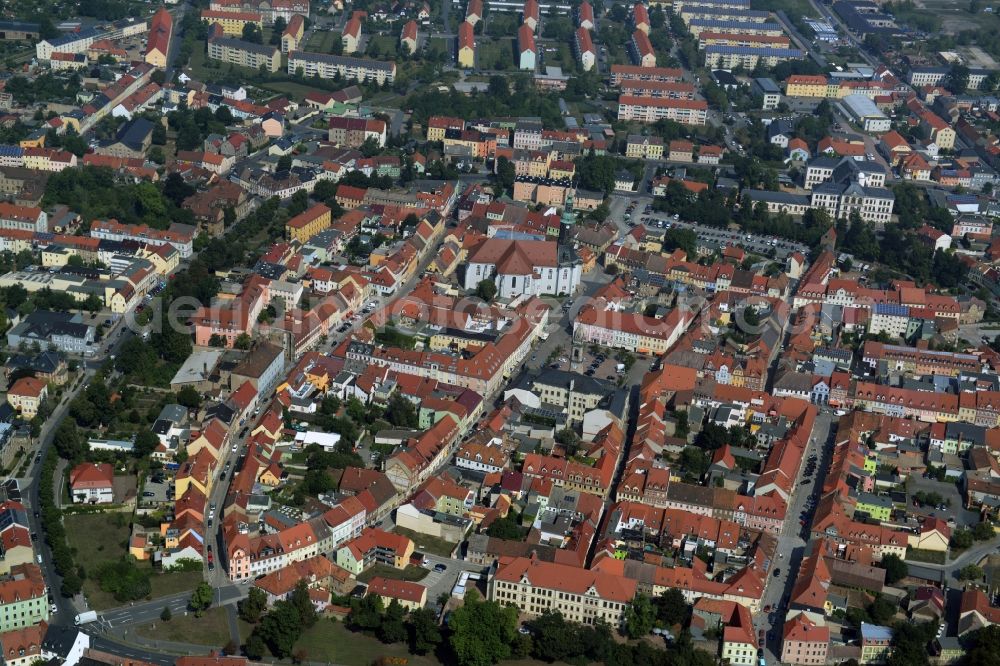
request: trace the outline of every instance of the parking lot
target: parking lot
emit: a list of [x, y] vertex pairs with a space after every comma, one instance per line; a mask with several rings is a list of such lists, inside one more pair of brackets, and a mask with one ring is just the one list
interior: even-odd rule
[[[638, 221], [650, 229], [661, 229], [665, 231], [672, 228], [692, 229], [697, 235], [700, 244], [714, 250], [729, 246], [740, 247], [752, 253], [781, 260], [796, 251], [807, 254], [809, 250], [802, 244], [776, 237], [750, 234], [724, 229], [703, 226], [681, 220], [677, 215], [671, 216], [664, 213], [657, 213], [644, 210]], [[631, 221], [629, 226], [636, 226]]]
[[[908, 503], [906, 509], [910, 516], [917, 517], [931, 516], [947, 520], [954, 518], [954, 526], [960, 527], [977, 525], [979, 521], [978, 512], [965, 510], [962, 495], [954, 482], [944, 482], [914, 474], [911, 477], [908, 487], [907, 499]], [[935, 506], [928, 505], [922, 506], [914, 506], [914, 497], [918, 492], [926, 494], [937, 493], [943, 500], [944, 504]]]
[[172, 485], [169, 479], [164, 477], [162, 481], [154, 481], [153, 477], [149, 477], [145, 482], [140, 498], [140, 505], [160, 505], [172, 500]]

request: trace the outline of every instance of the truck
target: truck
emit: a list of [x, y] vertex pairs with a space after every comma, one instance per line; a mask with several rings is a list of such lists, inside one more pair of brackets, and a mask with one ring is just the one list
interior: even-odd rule
[[93, 622], [97, 620], [98, 616], [96, 611], [90, 610], [91, 611], [86, 611], [75, 616], [75, 625], [79, 626]]

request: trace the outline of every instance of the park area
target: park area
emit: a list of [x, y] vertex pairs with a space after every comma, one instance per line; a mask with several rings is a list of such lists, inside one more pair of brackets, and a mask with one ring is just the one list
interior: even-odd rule
[[153, 599], [193, 589], [202, 579], [202, 571], [156, 572], [149, 561], [126, 562], [130, 515], [125, 513], [90, 513], [64, 516], [64, 520], [69, 548], [74, 549], [74, 560], [86, 573], [83, 589], [92, 610], [103, 610], [127, 604], [129, 600]]

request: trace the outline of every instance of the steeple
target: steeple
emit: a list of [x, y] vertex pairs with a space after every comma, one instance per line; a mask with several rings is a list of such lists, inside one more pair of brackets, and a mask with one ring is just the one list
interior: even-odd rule
[[560, 221], [560, 231], [559, 238], [560, 242], [566, 242], [570, 234], [570, 230], [575, 226], [576, 220], [576, 216], [573, 207], [573, 188], [567, 189], [564, 206]]

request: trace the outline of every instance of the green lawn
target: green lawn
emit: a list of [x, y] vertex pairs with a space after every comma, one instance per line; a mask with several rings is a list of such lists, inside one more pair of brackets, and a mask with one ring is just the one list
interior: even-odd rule
[[331, 53], [336, 40], [340, 39], [340, 33], [333, 31], [314, 31], [307, 42], [304, 50], [322, 53]]
[[415, 549], [421, 551], [444, 557], [450, 557], [451, 553], [455, 550], [457, 544], [438, 538], [414, 532], [397, 526], [394, 531], [413, 540], [415, 544]]
[[306, 94], [317, 91], [315, 87], [293, 81], [273, 81], [259, 84], [257, 85], [261, 88], [290, 96], [300, 99], [304, 98]]
[[129, 535], [129, 515], [122, 513], [66, 515], [63, 520], [69, 545], [75, 552], [74, 558], [77, 564], [84, 566], [87, 571], [95, 571], [102, 563], [117, 560], [126, 554]]
[[210, 646], [221, 648], [231, 639], [226, 608], [211, 608], [203, 614], [201, 618], [196, 618], [193, 613], [174, 615], [169, 621], [165, 622], [158, 620], [152, 623], [137, 626], [135, 630], [139, 635], [148, 638]]
[[306, 660], [314, 662], [324, 662], [342, 664], [346, 666], [368, 666], [381, 657], [398, 657], [406, 659], [407, 666], [433, 666], [441, 664], [432, 655], [426, 656], [409, 655], [406, 643], [384, 644], [372, 637], [349, 631], [342, 623], [331, 620], [320, 620], [316, 625], [304, 631], [296, 645], [296, 649], [302, 649], [307, 653]]
[[490, 40], [486, 38], [480, 38], [476, 54], [476, 65], [481, 69], [505, 69], [513, 71], [516, 67], [513, 52], [513, 41], [509, 39], [497, 40]]
[[944, 564], [946, 560], [946, 553], [935, 551], [908, 548], [905, 559], [906, 561]]
[[420, 581], [428, 575], [429, 571], [425, 568], [413, 565], [409, 565], [403, 569], [398, 569], [388, 565], [379, 563], [365, 571], [357, 577], [358, 582], [367, 583], [376, 576], [380, 576], [384, 578], [414, 582]]
[[398, 39], [390, 35], [384, 35], [376, 34], [370, 36], [366, 45], [366, 54], [374, 58], [386, 58], [395, 56], [398, 43]]
[[157, 598], [174, 594], [180, 592], [192, 590], [204, 579], [201, 571], [176, 571], [178, 572], [160, 573], [154, 573], [151, 578], [151, 598]]

